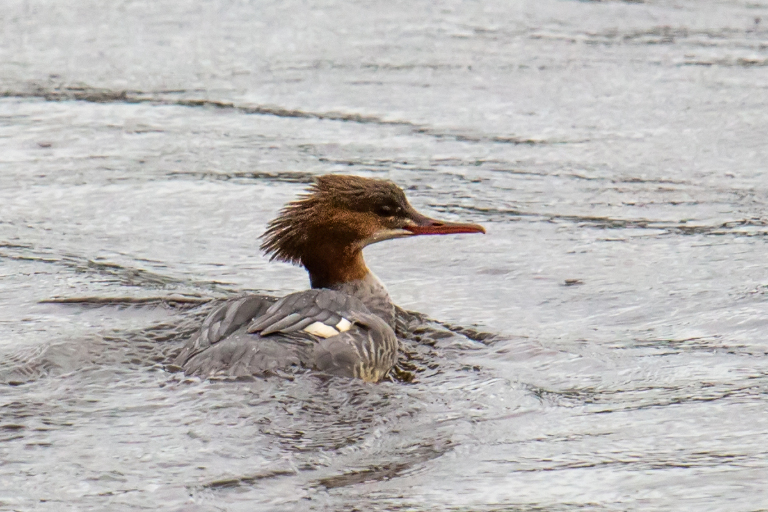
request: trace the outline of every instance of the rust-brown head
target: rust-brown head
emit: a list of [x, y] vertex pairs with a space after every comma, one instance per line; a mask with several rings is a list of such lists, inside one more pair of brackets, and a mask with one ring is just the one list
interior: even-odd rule
[[261, 248], [273, 259], [303, 265], [309, 272], [312, 286], [318, 288], [364, 278], [368, 271], [362, 256], [362, 249], [367, 245], [389, 239], [434, 234], [485, 233], [484, 227], [476, 224], [448, 222], [429, 218], [419, 213], [409, 204], [402, 189], [390, 181], [343, 175], [326, 175], [318, 178], [305, 195], [285, 206], [278, 217], [269, 223]]

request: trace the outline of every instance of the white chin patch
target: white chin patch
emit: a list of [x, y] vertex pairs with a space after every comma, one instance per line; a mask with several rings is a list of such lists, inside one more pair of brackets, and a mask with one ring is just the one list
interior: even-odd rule
[[413, 235], [413, 233], [404, 229], [382, 229], [377, 232], [369, 238], [360, 243], [361, 248], [371, 244], [386, 240], [398, 238], [408, 237]]
[[336, 324], [335, 328], [324, 323], [320, 322], [315, 322], [305, 327], [303, 330], [308, 333], [323, 338], [328, 338], [347, 331], [351, 328], [352, 324], [349, 320], [343, 318]]

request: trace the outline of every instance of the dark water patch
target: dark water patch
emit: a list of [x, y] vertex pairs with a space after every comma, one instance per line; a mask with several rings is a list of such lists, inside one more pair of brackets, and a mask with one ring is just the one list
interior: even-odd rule
[[[699, 48], [736, 48], [754, 50], [765, 50], [765, 37], [768, 33], [756, 23], [752, 28], [742, 28], [726, 27], [710, 29], [696, 29], [683, 26], [661, 25], [639, 30], [626, 30], [614, 29], [602, 31], [584, 32], [534, 31], [529, 34], [530, 39], [551, 39], [573, 43], [608, 46], [631, 45], [653, 46], [660, 45], [676, 45]], [[628, 3], [643, 3], [641, 2], [624, 2]]]
[[221, 181], [231, 181], [248, 183], [254, 181], [260, 181], [280, 183], [296, 183], [309, 184], [314, 182], [316, 174], [301, 171], [281, 172], [260, 172], [256, 171], [234, 172], [216, 172], [174, 171], [167, 174], [168, 177], [175, 178], [192, 178], [204, 180]]
[[0, 249], [4, 248], [11, 249], [17, 249], [26, 251], [27, 250], [33, 249], [33, 246], [28, 244], [22, 244], [7, 242], [0, 242]]
[[363, 124], [372, 124], [402, 126], [415, 126], [411, 123], [406, 121], [399, 121], [387, 120], [374, 116], [352, 113], [330, 112], [314, 112], [290, 109], [274, 106], [250, 106], [238, 105], [228, 102], [198, 99], [181, 99], [176, 101], [151, 101], [155, 103], [191, 107], [206, 107], [227, 110], [231, 110], [246, 114], [267, 115], [288, 118], [295, 118], [314, 119], [347, 122]]
[[229, 478], [217, 480], [201, 485], [202, 488], [218, 489], [242, 486], [250, 486], [256, 483], [284, 476], [292, 476], [296, 475], [296, 471], [290, 470], [269, 470], [266, 471], [246, 476]]
[[[464, 160], [457, 159], [453, 162], [449, 161], [444, 165], [453, 165], [465, 168], [469, 166], [479, 167], [483, 170], [504, 175], [536, 176], [550, 178], [567, 178], [581, 181], [596, 182], [603, 182], [613, 184], [645, 184], [674, 185], [688, 187], [692, 186], [690, 182], [665, 178], [627, 177], [613, 177], [610, 169], [598, 169], [606, 175], [592, 174], [571, 170], [563, 171], [562, 165], [555, 169], [536, 170], [529, 168], [516, 168], [504, 167], [508, 162], [478, 160], [468, 162]], [[443, 165], [443, 160], [435, 161], [434, 166]], [[477, 182], [481, 182], [483, 178], [472, 178]]]
[[[373, 160], [332, 159], [325, 157], [319, 157], [317, 161], [327, 164], [339, 166], [356, 167], [382, 167], [386, 168], [392, 163], [391, 161]], [[407, 162], [402, 162], [402, 165], [407, 165]]]
[[[168, 106], [199, 107], [234, 111], [246, 114], [266, 115], [280, 117], [314, 119], [349, 122], [365, 124], [375, 124], [416, 127], [413, 123], [406, 121], [387, 120], [374, 116], [351, 113], [329, 112], [312, 112], [267, 105], [238, 105], [232, 102], [207, 99], [183, 98], [170, 98], [163, 96], [170, 93], [163, 91], [116, 90], [81, 86], [67, 86], [45, 87], [33, 84], [28, 90], [8, 90], [0, 92], [0, 97], [15, 98], [39, 98], [49, 101], [79, 101], [97, 103], [145, 103]], [[174, 91], [174, 93], [184, 93], [188, 91]]]
[[654, 184], [671, 185], [690, 186], [691, 184], [687, 182], [683, 181], [666, 178], [651, 178], [631, 177], [626, 178], [616, 179], [608, 179], [613, 183], [642, 184]]
[[337, 166], [355, 167], [368, 172], [388, 172], [394, 169], [405, 170], [416, 172], [423, 171], [432, 171], [432, 168], [419, 167], [420, 164], [402, 159], [377, 158], [375, 159], [333, 159], [321, 156], [316, 159], [320, 162]]
[[439, 324], [447, 329], [452, 333], [457, 334], [475, 342], [481, 343], [484, 345], [492, 345], [501, 339], [500, 335], [494, 333], [481, 330], [478, 326], [465, 327], [445, 322], [439, 322]]
[[638, 4], [643, 4], [647, 2], [644, 0], [575, 0], [577, 1], [587, 3], [617, 3]]
[[652, 347], [660, 350], [654, 356], [663, 356], [674, 355], [687, 352], [712, 352], [716, 350], [721, 351], [730, 351], [735, 354], [738, 349], [747, 347], [740, 347], [724, 341], [721, 337], [690, 337], [681, 339], [650, 339], [634, 340], [631, 346], [638, 347]]
[[658, 230], [671, 229], [665, 222], [656, 222], [645, 219], [624, 219], [596, 216], [566, 215], [545, 215], [546, 222], [558, 222], [562, 221], [579, 225], [581, 227], [588, 227], [600, 229], [647, 229]]
[[558, 462], [539, 466], [534, 468], [516, 467], [515, 472], [525, 473], [530, 472], [548, 472], [573, 469], [606, 468], [619, 469], [623, 467], [631, 467], [635, 469], [645, 471], [681, 468], [695, 468], [720, 467], [724, 465], [740, 466], [753, 460], [752, 455], [704, 452], [690, 452], [679, 450], [670, 453], [661, 450], [651, 453], [638, 454], [633, 457], [624, 458], [618, 457], [605, 457], [601, 456], [601, 460], [572, 462], [568, 461]]
[[[436, 210], [442, 212], [449, 212], [462, 210], [482, 214], [478, 219], [491, 221], [512, 220], [507, 217], [529, 219], [534, 222], [543, 222], [556, 223], [563, 222], [585, 227], [608, 230], [617, 230], [621, 229], [658, 231], [667, 234], [722, 236], [753, 237], [768, 236], [768, 220], [761, 218], [740, 219], [711, 225], [695, 224], [686, 220], [678, 222], [646, 219], [641, 218], [633, 219], [615, 218], [604, 216], [554, 214], [539, 213], [509, 208], [504, 208], [452, 204], [432, 206]], [[675, 202], [666, 202], [658, 204], [667, 204], [678, 205], [683, 203]]]
[[756, 286], [745, 291], [736, 292], [732, 295], [738, 299], [764, 300], [768, 299], [768, 284], [761, 284]]
[[[73, 254], [59, 254], [53, 249], [5, 243], [1, 247], [9, 250], [0, 252], [0, 258], [5, 258], [10, 260], [36, 262], [58, 265], [74, 273], [100, 276], [108, 281], [124, 286], [153, 289], [159, 289], [183, 286], [202, 288], [214, 291], [223, 291], [228, 283], [217, 281], [203, 281], [182, 279], [139, 268], [98, 259], [93, 259]], [[64, 300], [62, 297], [56, 300]]]
[[530, 146], [546, 144], [560, 144], [580, 142], [585, 141], [552, 141], [513, 136], [494, 136], [476, 135], [464, 133], [454, 133], [425, 127], [414, 130], [416, 133], [428, 135], [440, 139], [451, 139], [459, 142], [482, 143], [493, 143], [517, 145], [526, 145]]
[[578, 396], [585, 406], [590, 406], [590, 412], [594, 414], [601, 414], [682, 406], [694, 404], [717, 402], [730, 400], [737, 401], [764, 395], [768, 392], [768, 382], [762, 375], [761, 382], [751, 382], [746, 385], [739, 383], [695, 383], [683, 386], [656, 386], [640, 384], [628, 389], [606, 389], [586, 388], [569, 391], [574, 396]]
[[[625, 33], [620, 33], [588, 34], [592, 37], [600, 37], [614, 41], [619, 40], [624, 43], [645, 44], [672, 44], [681, 39], [686, 39], [695, 34], [686, 27], [674, 27], [665, 25], [651, 28], [651, 29]], [[723, 33], [714, 33], [706, 32], [698, 32], [709, 38], [713, 37], [726, 37]]]
[[[56, 415], [60, 412], [59, 405], [39, 402], [31, 398], [23, 402], [13, 400], [5, 402], [0, 398], [0, 417], [9, 422], [10, 428], [5, 430], [9, 433], [5, 440], [18, 439], [32, 439], [39, 433], [44, 433], [52, 429], [72, 428], [73, 424]], [[5, 392], [0, 392], [1, 398]]]
[[[390, 120], [377, 116], [338, 112], [314, 112], [267, 105], [240, 105], [233, 102], [207, 99], [181, 98], [167, 97], [168, 92], [158, 91], [116, 90], [79, 86], [68, 86], [46, 87], [34, 83], [25, 90], [12, 90], [0, 91], [0, 97], [13, 98], [37, 98], [55, 102], [68, 101], [79, 101], [95, 103], [119, 103], [206, 108], [232, 111], [244, 114], [273, 116], [285, 118], [310, 119], [390, 126], [398, 126], [409, 128], [411, 133], [425, 135], [439, 139], [448, 139], [461, 142], [524, 145], [532, 146], [558, 144], [568, 144], [588, 142], [587, 140], [549, 140], [510, 135], [497, 135], [471, 134], [442, 129], [402, 120]], [[147, 131], [163, 131], [152, 128]]]
[[0, 426], [0, 430], [13, 431], [24, 430], [22, 429], [28, 428], [24, 425], [18, 424], [3, 424], [1, 425]]
[[753, 30], [748, 29], [726, 28], [711, 30], [703, 30], [663, 25], [644, 30], [623, 33], [619, 31], [602, 33], [590, 33], [591, 42], [601, 42], [607, 44], [621, 43], [638, 44], [668, 44], [683, 43], [691, 46], [708, 47], [726, 44], [730, 46], [742, 46], [753, 47], [756, 41], [749, 39], [756, 35]]
[[523, 388], [527, 390], [530, 394], [538, 399], [541, 403], [549, 406], [570, 408], [575, 407], [580, 407], [586, 404], [593, 394], [583, 389], [567, 389], [561, 390], [551, 389], [531, 384], [522, 384]]
[[44, 304], [62, 304], [77, 305], [85, 307], [91, 307], [114, 306], [125, 308], [137, 306], [161, 306], [173, 309], [186, 309], [193, 308], [216, 299], [207, 297], [179, 295], [171, 295], [163, 297], [72, 297], [44, 299], [38, 302]]
[[161, 274], [143, 269], [101, 260], [95, 260], [73, 255], [67, 255], [56, 261], [77, 273], [95, 274], [115, 281], [123, 286], [156, 289], [182, 285], [217, 289], [230, 283], [214, 281], [192, 281]]
[[357, 64], [353, 64], [342, 62], [324, 60], [318, 61], [306, 66], [292, 66], [286, 69], [300, 70], [317, 69], [353, 70], [354, 71], [360, 70], [375, 71], [409, 71], [425, 69], [434, 71], [457, 70], [462, 70], [467, 69], [467, 66], [462, 64], [442, 63], [420, 62], [395, 64], [391, 63], [364, 62]]
[[11, 435], [9, 436], [0, 436], [0, 443], [13, 441], [22, 439], [25, 437], [22, 435]]
[[357, 470], [347, 471], [341, 474], [322, 478], [315, 481], [313, 485], [327, 489], [332, 489], [357, 485], [363, 483], [389, 480], [400, 477], [420, 464], [439, 457], [449, 451], [453, 447], [448, 443], [444, 445], [419, 445], [417, 449], [408, 451], [408, 457], [403, 457], [397, 462], [369, 466]]
[[437, 211], [443, 213], [447, 213], [453, 211], [465, 211], [478, 214], [479, 218], [489, 221], [493, 221], [518, 217], [538, 217], [538, 215], [532, 213], [528, 213], [518, 209], [475, 205], [449, 204], [443, 204], [439, 205], [433, 204], [432, 208]]
[[768, 66], [768, 58], [737, 58], [733, 59], [698, 60], [687, 60], [677, 65], [680, 66], [698, 66], [711, 67], [715, 66], [720, 67], [740, 67], [744, 68], [763, 67]]

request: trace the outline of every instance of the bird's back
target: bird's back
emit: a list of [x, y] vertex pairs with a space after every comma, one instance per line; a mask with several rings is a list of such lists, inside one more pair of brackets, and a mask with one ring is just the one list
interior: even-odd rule
[[315, 369], [334, 375], [362, 378], [367, 381], [380, 381], [396, 362], [398, 342], [392, 327], [378, 316], [374, 314], [356, 297], [339, 291], [323, 289], [313, 289], [289, 295], [278, 301], [271, 297], [254, 295], [231, 300], [214, 310], [205, 320], [200, 330], [189, 340], [174, 363], [188, 374], [206, 377], [234, 377], [263, 376], [303, 368]]

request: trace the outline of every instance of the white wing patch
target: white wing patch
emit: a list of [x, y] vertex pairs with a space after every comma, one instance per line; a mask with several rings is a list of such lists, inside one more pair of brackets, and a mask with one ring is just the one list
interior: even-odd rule
[[353, 324], [348, 320], [343, 318], [336, 324], [335, 328], [324, 323], [317, 321], [307, 326], [303, 330], [306, 332], [322, 338], [328, 338], [349, 330]]
[[350, 321], [345, 318], [343, 318], [336, 324], [335, 328], [340, 332], [345, 332], [349, 330], [351, 328], [352, 324]]
[[318, 321], [317, 321], [302, 329], [306, 332], [322, 338], [328, 338], [339, 334], [339, 331], [334, 328], [323, 323]]

